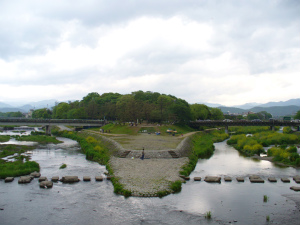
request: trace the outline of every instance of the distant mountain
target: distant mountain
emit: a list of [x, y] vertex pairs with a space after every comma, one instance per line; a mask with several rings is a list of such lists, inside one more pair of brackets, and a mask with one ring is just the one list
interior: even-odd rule
[[233, 106], [231, 107], [238, 108], [246, 110], [254, 107], [262, 105], [259, 103], [254, 103], [256, 102], [252, 103], [248, 103], [241, 105]]
[[292, 105], [290, 106], [282, 106], [264, 107], [254, 107], [250, 109], [246, 110], [238, 108], [232, 107], [219, 107], [223, 113], [238, 113], [240, 114], [245, 112], [249, 112], [249, 111], [257, 113], [258, 112], [265, 111], [269, 113], [274, 117], [284, 116], [289, 115], [293, 115], [298, 111], [300, 110], [300, 106], [296, 106]]
[[274, 102], [270, 102], [263, 104], [257, 105], [260, 107], [266, 107], [281, 106], [290, 106], [294, 105], [296, 106], [300, 106], [300, 98], [296, 99], [291, 99], [287, 101]]
[[34, 102], [30, 102], [24, 105], [22, 105], [14, 107], [8, 104], [4, 103], [0, 103], [0, 112], [18, 112], [18, 111], [26, 113], [29, 112], [30, 109], [34, 109], [49, 108], [53, 108], [51, 107], [55, 106], [55, 102], [57, 102], [57, 100], [52, 99], [50, 100], [46, 100]]
[[0, 103], [0, 108], [6, 108], [13, 107], [11, 105], [1, 102]]
[[300, 106], [292, 105], [288, 106], [281, 106], [263, 107], [255, 107], [251, 109], [250, 110], [250, 111], [255, 112], [267, 111], [268, 113], [272, 114], [273, 117], [284, 116], [288, 115], [292, 115], [296, 114], [300, 109]]
[[196, 103], [199, 104], [203, 104], [209, 107], [218, 108], [216, 107], [221, 107], [224, 105], [213, 103]]
[[216, 107], [220, 109], [222, 109], [220, 110], [224, 113], [237, 113], [241, 114], [242, 113], [247, 112], [250, 110], [245, 110], [240, 108], [232, 107], [220, 106], [222, 107]]

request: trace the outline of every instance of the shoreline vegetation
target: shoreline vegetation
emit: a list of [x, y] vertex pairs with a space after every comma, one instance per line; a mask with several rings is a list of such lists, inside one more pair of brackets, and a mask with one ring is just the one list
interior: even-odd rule
[[[300, 133], [298, 132], [293, 133], [287, 132], [279, 133], [276, 131], [265, 130], [265, 128], [261, 127], [248, 127], [248, 131], [247, 135], [246, 132], [237, 130], [235, 134], [231, 136], [227, 143], [227, 144], [232, 146], [242, 154], [242, 155], [254, 158], [263, 160], [267, 160], [282, 166], [300, 167], [300, 158], [297, 149], [296, 145], [299, 145], [300, 141]], [[262, 153], [267, 154], [267, 157], [261, 157], [260, 154]], [[266, 152], [264, 147], [270, 147]]]
[[[100, 128], [106, 132], [100, 134], [99, 129], [92, 129], [92, 131], [83, 131], [79, 132], [65, 131], [60, 131], [57, 129], [52, 130], [53, 135], [66, 137], [77, 141], [86, 155], [86, 159], [98, 162], [101, 164], [106, 166], [114, 186], [114, 193], [123, 195], [127, 197], [132, 195], [137, 196], [155, 196], [162, 197], [172, 193], [180, 192], [181, 188], [181, 184], [185, 181], [179, 175], [188, 177], [194, 169], [197, 163], [199, 158], [207, 158], [211, 157], [214, 151], [214, 147], [213, 143], [223, 141], [229, 137], [223, 130], [221, 131], [214, 129], [204, 132], [202, 131], [196, 132], [188, 126], [178, 126], [174, 125], [168, 126], [153, 126], [150, 128], [143, 125], [137, 126], [110, 124]], [[143, 193], [132, 192], [132, 189], [127, 189], [126, 186], [129, 186], [130, 181], [120, 177], [114, 175], [118, 173], [115, 161], [118, 149], [113, 143], [116, 141], [111, 141], [105, 137], [115, 137], [115, 135], [127, 135], [131, 136], [140, 134], [144, 129], [150, 130], [153, 132], [160, 132], [160, 135], [175, 138], [180, 138], [180, 142], [189, 134], [188, 146], [190, 148], [182, 166], [176, 170], [177, 175], [174, 181], [165, 181], [157, 182], [157, 187], [153, 187], [153, 189], [157, 189], [156, 193], [152, 191]], [[172, 129], [177, 131], [175, 137], [165, 131]], [[128, 159], [129, 161], [124, 162], [124, 160], [116, 163], [133, 163], [133, 160]], [[155, 165], [159, 167], [159, 159], [155, 160], [153, 158]], [[169, 162], [177, 159], [168, 159]], [[137, 183], [134, 185], [138, 186], [141, 185]], [[115, 160], [109, 160], [114, 157]]]
[[[3, 179], [7, 177], [16, 177], [20, 176], [27, 175], [35, 171], [40, 172], [40, 167], [38, 163], [34, 161], [30, 161], [30, 157], [28, 155], [24, 155], [25, 152], [32, 150], [36, 148], [36, 146], [17, 145], [13, 144], [0, 144], [0, 179]], [[45, 144], [52, 143], [57, 144], [62, 142], [56, 139], [56, 137], [47, 136], [42, 132], [32, 132], [32, 134], [28, 136], [9, 136], [5, 135], [5, 136], [0, 135], [0, 142], [9, 142], [10, 138], [14, 138], [19, 141], [29, 141], [36, 142], [40, 144]], [[8, 157], [11, 159], [9, 160], [5, 160], [1, 158]]]

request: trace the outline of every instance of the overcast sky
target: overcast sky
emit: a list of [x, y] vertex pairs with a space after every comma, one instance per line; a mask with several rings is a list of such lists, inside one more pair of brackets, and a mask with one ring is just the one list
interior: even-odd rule
[[300, 1], [296, 0], [152, 0], [24, 0], [0, 0], [0, 102], [21, 101], [26, 102], [50, 99], [65, 100], [80, 100], [90, 92], [97, 92], [101, 94], [108, 92], [116, 92], [125, 94], [140, 90], [170, 94], [186, 100], [190, 103], [203, 102], [218, 103], [229, 106], [252, 102], [284, 101], [293, 98], [300, 98]]

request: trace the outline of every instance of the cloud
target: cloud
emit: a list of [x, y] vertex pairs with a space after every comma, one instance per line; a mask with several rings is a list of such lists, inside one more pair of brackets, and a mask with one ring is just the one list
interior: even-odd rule
[[83, 1], [44, 1], [29, 0], [25, 1], [0, 1], [0, 27], [0, 84], [4, 91], [13, 90], [18, 93], [10, 95], [0, 93], [0, 99], [20, 98], [20, 93], [27, 98], [37, 98], [35, 90], [39, 91], [41, 100], [50, 97], [60, 99], [80, 99], [90, 92], [110, 92], [129, 93], [136, 90], [153, 91], [174, 95], [190, 102], [210, 102], [232, 104], [242, 104], [248, 101], [266, 102], [300, 97], [294, 90], [295, 84], [300, 79], [295, 75], [299, 72], [300, 42], [299, 28], [300, 24], [300, 5], [298, 1], [260, 1], [256, 0], [246, 1], [202, 1], [190, 0], [184, 1], [176, 0], [156, 1], [150, 0], [142, 1], [99, 1], [93, 0]]

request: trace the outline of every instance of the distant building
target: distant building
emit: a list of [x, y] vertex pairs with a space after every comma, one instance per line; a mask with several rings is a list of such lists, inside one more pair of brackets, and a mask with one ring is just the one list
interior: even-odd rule
[[26, 114], [25, 115], [26, 118], [32, 118], [32, 115], [34, 111], [34, 109], [30, 109], [30, 111]]

